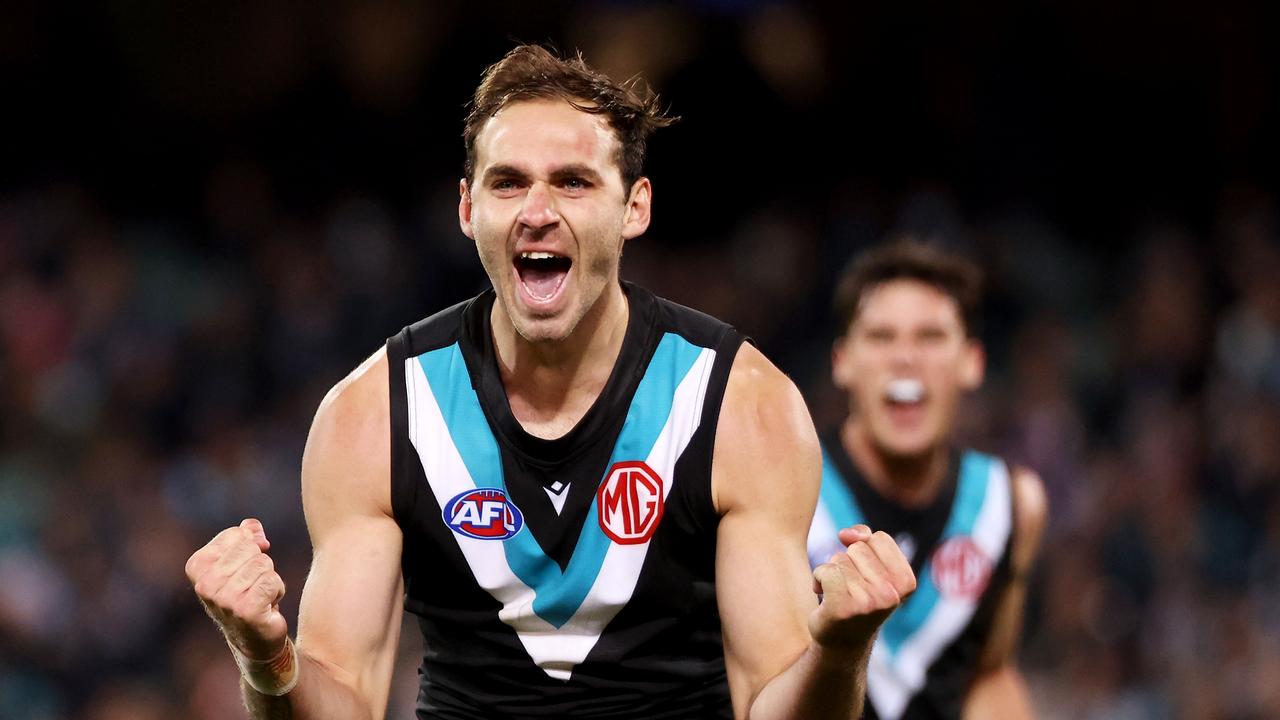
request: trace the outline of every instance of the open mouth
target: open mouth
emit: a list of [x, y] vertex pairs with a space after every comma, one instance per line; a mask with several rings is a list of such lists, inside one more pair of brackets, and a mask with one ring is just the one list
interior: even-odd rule
[[572, 259], [549, 252], [535, 251], [519, 253], [514, 260], [514, 266], [520, 282], [529, 298], [536, 302], [543, 303], [553, 300], [563, 286], [572, 265]]

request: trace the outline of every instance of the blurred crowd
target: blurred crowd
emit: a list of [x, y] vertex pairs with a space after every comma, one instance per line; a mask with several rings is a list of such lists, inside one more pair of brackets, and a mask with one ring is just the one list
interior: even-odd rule
[[[1108, 31], [1082, 35], [1082, 16], [1009, 18], [983, 4], [978, 19], [943, 18], [975, 33], [921, 30], [889, 11], [853, 20], [793, 4], [702, 1], [664, 5], [597, 2], [571, 8], [554, 24], [511, 3], [512, 29], [466, 35], [480, 9], [412, 3], [334, 3], [304, 14], [272, 1], [185, 18], [177, 11], [113, 2], [76, 23], [34, 5], [13, 14], [0, 67], [34, 98], [0, 181], [0, 720], [241, 718], [234, 663], [182, 574], [186, 557], [220, 530], [250, 515], [264, 520], [293, 620], [310, 557], [297, 477], [309, 420], [325, 390], [401, 326], [482, 290], [486, 279], [455, 218], [463, 104], [481, 69], [518, 38], [555, 40], [619, 75], [642, 71], [686, 120], [652, 140], [655, 227], [625, 249], [622, 276], [738, 325], [803, 388], [820, 428], [840, 421], [846, 407], [829, 382], [830, 292], [840, 268], [862, 247], [907, 232], [969, 252], [986, 271], [987, 385], [964, 407], [963, 441], [1039, 470], [1051, 494], [1050, 528], [1033, 583], [1021, 659], [1044, 718], [1280, 718], [1280, 203], [1259, 162], [1277, 99], [1257, 89], [1276, 67], [1251, 25], [1210, 18], [1214, 39], [1187, 61], [1164, 53], [1200, 22], [1175, 13], [1145, 39], [1148, 54], [1126, 49], [1142, 18], [1115, 15]], [[1038, 83], [1078, 76], [1106, 96], [1111, 67], [1123, 78], [1142, 78], [1128, 107], [1210, 108], [1144, 135], [1073, 135], [1051, 118], [1093, 91]], [[388, 717], [411, 717], [419, 643], [408, 626]], [[1160, 78], [1208, 59], [1210, 71], [1167, 93]], [[1071, 51], [1063, 66], [1035, 54], [1040, 43]], [[1091, 162], [1098, 138], [1114, 164], [1099, 171]], [[39, 78], [71, 81], [57, 97]], [[82, 53], [48, 59], [74, 42]], [[1179, 147], [1164, 141], [1192, 128]]]

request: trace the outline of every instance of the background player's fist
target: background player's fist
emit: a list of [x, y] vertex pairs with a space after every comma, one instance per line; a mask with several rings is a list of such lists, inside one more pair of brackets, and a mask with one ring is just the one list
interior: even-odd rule
[[809, 628], [814, 640], [824, 647], [862, 651], [869, 647], [876, 630], [916, 587], [916, 579], [908, 561], [891, 536], [884, 532], [872, 532], [866, 525], [858, 525], [840, 532], [840, 539], [847, 544], [846, 552], [833, 555], [830, 561], [814, 568], [814, 591], [823, 594], [823, 600], [810, 616]]
[[261, 523], [255, 519], [246, 519], [238, 526], [224, 530], [191, 556], [186, 564], [186, 573], [205, 609], [222, 629], [228, 640], [249, 659], [266, 660], [276, 657], [285, 646], [288, 631], [287, 622], [279, 609], [279, 603], [285, 592], [285, 586], [266, 551], [270, 546]]

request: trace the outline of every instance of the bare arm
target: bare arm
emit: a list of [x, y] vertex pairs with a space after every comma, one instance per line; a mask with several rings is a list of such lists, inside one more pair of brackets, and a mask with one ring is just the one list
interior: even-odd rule
[[[735, 715], [739, 718], [848, 718], [860, 715], [864, 692], [866, 662], [877, 627], [915, 586], [909, 565], [889, 536], [861, 528], [846, 553], [810, 572], [804, 542], [816, 503], [820, 477], [820, 456], [816, 435], [803, 400], [794, 385], [753, 348], [744, 345], [735, 361], [717, 431], [713, 483], [717, 507], [722, 516], [717, 539], [717, 592], [725, 640], [726, 662]], [[818, 585], [826, 598], [820, 607], [814, 595]]]
[[[302, 594], [296, 655], [297, 685], [281, 697], [265, 695], [242, 682], [244, 698], [253, 719], [295, 718], [299, 720], [381, 718], [385, 713], [401, 617], [399, 606], [402, 590], [400, 571], [401, 536], [390, 509], [388, 380], [385, 353], [378, 352], [333, 389], [323, 401], [312, 425], [303, 459], [302, 484], [304, 509], [313, 545], [313, 564]], [[262, 574], [260, 598], [275, 597], [270, 609], [265, 612], [250, 590], [237, 599], [208, 592], [230, 565], [267, 565], [265, 534], [259, 539], [243, 527], [225, 531], [188, 561], [188, 571], [199, 595], [234, 646], [251, 659], [278, 657], [287, 642], [287, 627], [276, 606], [285, 589], [276, 573]]]
[[1047, 497], [1040, 478], [1031, 470], [1020, 468], [1014, 471], [1015, 536], [1013, 552], [1013, 580], [1000, 601], [992, 630], [980, 662], [979, 672], [966, 698], [963, 717], [974, 719], [996, 717], [1020, 720], [1034, 717], [1033, 707], [1024, 681], [1017, 667], [1016, 658], [1026, 600], [1028, 575], [1038, 551], [1047, 516]]

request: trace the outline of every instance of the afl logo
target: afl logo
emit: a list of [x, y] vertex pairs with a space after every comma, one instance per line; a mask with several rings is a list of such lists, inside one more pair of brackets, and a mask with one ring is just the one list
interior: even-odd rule
[[992, 571], [992, 562], [969, 536], [956, 536], [949, 539], [936, 550], [931, 558], [932, 570], [931, 577], [940, 594], [948, 599], [969, 600], [976, 600], [986, 588]]
[[597, 501], [599, 525], [606, 535], [616, 543], [625, 545], [640, 544], [651, 539], [662, 516], [664, 507], [663, 481], [645, 462], [618, 462], [612, 466], [598, 490]]
[[460, 493], [447, 503], [443, 510], [443, 518], [446, 524], [457, 533], [472, 538], [484, 540], [504, 540], [517, 534], [523, 526], [523, 515], [500, 488], [476, 488]]

